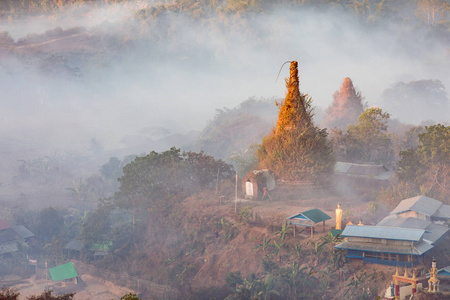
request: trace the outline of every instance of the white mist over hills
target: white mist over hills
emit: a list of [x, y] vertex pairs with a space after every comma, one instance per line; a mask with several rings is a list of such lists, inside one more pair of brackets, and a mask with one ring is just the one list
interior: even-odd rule
[[[16, 43], [12, 46], [1, 46], [0, 93], [0, 134], [5, 137], [13, 137], [26, 142], [45, 152], [61, 149], [88, 151], [90, 139], [96, 138], [108, 149], [124, 148], [121, 141], [125, 136], [156, 137], [153, 128], [165, 128], [168, 132], [185, 134], [193, 130], [201, 130], [218, 108], [235, 106], [252, 96], [283, 98], [285, 93], [283, 78], [287, 75], [287, 69], [282, 70], [278, 83], [274, 83], [280, 67], [287, 60], [299, 61], [301, 91], [312, 96], [314, 105], [324, 108], [331, 103], [333, 94], [340, 86], [344, 77], [350, 77], [369, 105], [382, 105], [381, 93], [398, 82], [425, 79], [440, 79], [445, 87], [449, 87], [449, 47], [427, 33], [410, 27], [385, 24], [362, 26], [352, 15], [337, 11], [297, 10], [280, 10], [243, 17], [220, 14], [210, 17], [207, 22], [193, 21], [186, 17], [169, 13], [155, 22], [136, 18], [136, 6], [112, 6], [99, 9], [87, 8], [70, 10], [57, 16], [37, 16], [19, 20], [1, 22], [1, 29], [8, 32]], [[45, 32], [59, 26], [63, 31], [44, 39]], [[436, 120], [448, 119], [449, 110], [436, 112]], [[80, 27], [79, 31], [63, 35], [75, 27]], [[417, 123], [423, 121], [418, 110]]]

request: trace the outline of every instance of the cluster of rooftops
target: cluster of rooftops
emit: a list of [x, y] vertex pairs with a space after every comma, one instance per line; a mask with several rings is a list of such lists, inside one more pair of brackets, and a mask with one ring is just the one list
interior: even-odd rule
[[[340, 234], [344, 241], [336, 245], [335, 248], [347, 250], [347, 260], [354, 259], [363, 259], [363, 262], [393, 265], [411, 265], [423, 259], [423, 255], [432, 249], [444, 238], [449, 231], [450, 217], [450, 206], [432, 198], [421, 195], [401, 201], [395, 209], [386, 217], [374, 226], [348, 224], [344, 230], [332, 230], [333, 235]], [[288, 224], [293, 225], [313, 228], [315, 224], [332, 218], [318, 209], [312, 209], [286, 218]]]
[[[347, 225], [340, 236], [346, 238], [344, 242], [336, 245], [336, 249], [348, 249], [347, 257], [360, 258], [364, 258], [368, 252], [380, 261], [377, 262], [381, 264], [383, 260], [397, 260], [397, 255], [405, 255], [421, 257], [439, 243], [449, 230], [448, 226], [450, 223], [450, 206], [442, 203], [442, 202], [422, 195], [401, 201], [395, 209], [386, 217], [374, 226]], [[408, 257], [407, 261], [411, 262]]]

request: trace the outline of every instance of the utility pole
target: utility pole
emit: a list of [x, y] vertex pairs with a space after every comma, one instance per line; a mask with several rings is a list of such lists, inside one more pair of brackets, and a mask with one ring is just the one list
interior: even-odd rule
[[237, 190], [238, 176], [236, 171], [236, 175], [235, 190], [235, 215], [237, 212]]

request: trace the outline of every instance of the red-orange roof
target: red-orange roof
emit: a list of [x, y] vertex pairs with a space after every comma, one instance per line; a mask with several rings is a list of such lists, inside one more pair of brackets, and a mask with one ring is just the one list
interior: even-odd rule
[[0, 230], [7, 229], [7, 228], [11, 228], [11, 226], [7, 223], [0, 219]]

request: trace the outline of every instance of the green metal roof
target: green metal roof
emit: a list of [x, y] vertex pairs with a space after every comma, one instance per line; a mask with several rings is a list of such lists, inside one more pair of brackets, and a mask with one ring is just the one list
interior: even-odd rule
[[301, 213], [301, 214], [313, 222], [316, 223], [327, 220], [331, 219], [332, 218], [319, 209], [315, 208]]
[[49, 269], [50, 276], [53, 281], [57, 281], [78, 277], [78, 275], [72, 262], [70, 262], [65, 264], [58, 266]]
[[335, 229], [333, 229], [330, 231], [333, 237], [337, 237], [335, 236], [342, 234], [343, 230]]

